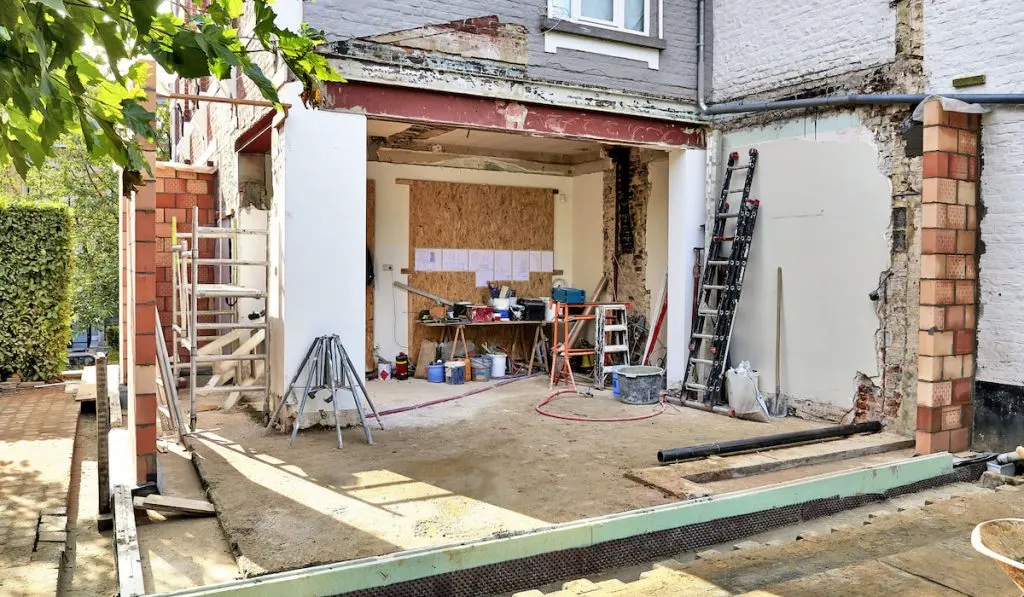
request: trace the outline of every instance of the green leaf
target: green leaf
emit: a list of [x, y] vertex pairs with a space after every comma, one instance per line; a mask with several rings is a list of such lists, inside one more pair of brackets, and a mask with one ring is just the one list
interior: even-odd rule
[[160, 0], [129, 0], [129, 4], [139, 35], [144, 36], [148, 35], [150, 31], [155, 17], [159, 8]]
[[155, 119], [155, 115], [133, 100], [125, 99], [121, 103], [126, 125], [134, 132], [138, 135], [150, 140], [155, 140], [154, 131], [151, 125]]
[[49, 8], [62, 14], [67, 14], [67, 9], [62, 0], [29, 0], [32, 2], [44, 5]]

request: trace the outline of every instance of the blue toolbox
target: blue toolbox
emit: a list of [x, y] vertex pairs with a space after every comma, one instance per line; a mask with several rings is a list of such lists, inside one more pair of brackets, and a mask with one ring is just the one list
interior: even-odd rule
[[585, 294], [584, 290], [572, 288], [560, 288], [552, 288], [552, 296], [555, 301], [563, 303], [576, 304], [585, 302]]

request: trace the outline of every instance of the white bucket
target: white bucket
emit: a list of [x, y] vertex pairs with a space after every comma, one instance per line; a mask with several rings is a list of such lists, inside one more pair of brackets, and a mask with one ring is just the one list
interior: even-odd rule
[[545, 314], [545, 321], [554, 321], [556, 313], [555, 312], [555, 302], [549, 297], [543, 297], [542, 300], [544, 300], [546, 305]]
[[512, 301], [508, 298], [491, 298], [491, 304], [495, 310], [505, 310], [509, 309]]
[[388, 362], [378, 362], [378, 378], [383, 381], [390, 381], [391, 377], [391, 364]]
[[492, 361], [491, 378], [500, 377], [506, 377], [506, 364], [507, 356], [504, 354], [491, 354]]

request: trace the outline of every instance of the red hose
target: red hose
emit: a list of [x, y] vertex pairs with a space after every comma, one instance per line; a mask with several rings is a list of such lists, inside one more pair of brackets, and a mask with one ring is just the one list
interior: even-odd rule
[[655, 417], [665, 412], [667, 407], [663, 396], [659, 401], [659, 405], [657, 409], [648, 413], [631, 417], [598, 418], [584, 417], [554, 413], [544, 410], [543, 407], [553, 401], [556, 397], [567, 394], [576, 394], [575, 390], [570, 390], [566, 389], [553, 392], [543, 401], [534, 407], [539, 414], [554, 418], [572, 421], [585, 422], [625, 422], [642, 420]]

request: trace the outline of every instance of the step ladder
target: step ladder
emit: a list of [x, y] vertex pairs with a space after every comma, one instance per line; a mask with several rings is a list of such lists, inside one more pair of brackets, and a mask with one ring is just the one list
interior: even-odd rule
[[[738, 165], [739, 153], [733, 152], [729, 157], [719, 202], [716, 210], [711, 241], [707, 251], [698, 295], [696, 321], [691, 334], [688, 359], [683, 387], [685, 392], [698, 400], [713, 404], [720, 394], [729, 352], [735, 318], [744, 280], [754, 228], [759, 209], [759, 201], [749, 199], [758, 156], [757, 149], [750, 148], [746, 165]], [[738, 171], [745, 171], [742, 188], [732, 188], [732, 174]], [[730, 212], [730, 195], [740, 194], [737, 211]]]
[[596, 389], [603, 389], [605, 385], [605, 380], [610, 371], [605, 368], [609, 365], [630, 365], [628, 327], [628, 307], [624, 304], [601, 304], [596, 307], [596, 317], [594, 329], [594, 371], [593, 376]]
[[[178, 237], [177, 222], [172, 220], [172, 326], [174, 354], [173, 363], [175, 373], [187, 367], [189, 372], [190, 431], [195, 431], [197, 419], [197, 396], [218, 393], [230, 394], [227, 402], [232, 404], [243, 392], [263, 392], [265, 413], [269, 407], [270, 363], [268, 352], [270, 327], [266, 318], [267, 295], [264, 290], [238, 285], [240, 267], [262, 267], [265, 287], [269, 287], [269, 242], [262, 260], [242, 259], [232, 256], [202, 255], [205, 239], [232, 239], [229, 252], [237, 252], [237, 238], [247, 235], [267, 235], [267, 230], [196, 226], [199, 220], [198, 207], [192, 207], [192, 233]], [[228, 267], [230, 283], [199, 283], [199, 266]], [[240, 320], [236, 302], [242, 298], [263, 300], [261, 318]], [[198, 385], [199, 368], [212, 369], [215, 382], [202, 386]], [[217, 376], [234, 377], [232, 385], [216, 385]], [[188, 354], [188, 363], [180, 363], [179, 347]], [[200, 309], [199, 304], [204, 299], [207, 304], [222, 303], [216, 307]], [[222, 352], [237, 345], [237, 349], [226, 354]], [[245, 375], [242, 370], [247, 363], [251, 367]], [[235, 372], [225, 365], [235, 363]]]

